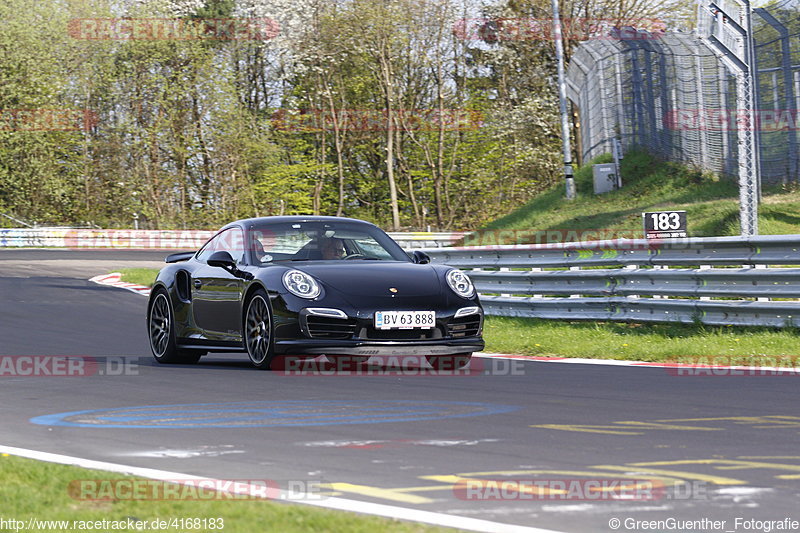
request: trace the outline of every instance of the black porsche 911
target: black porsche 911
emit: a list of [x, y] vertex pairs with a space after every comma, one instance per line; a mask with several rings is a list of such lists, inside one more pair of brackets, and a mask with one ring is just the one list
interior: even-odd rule
[[473, 352], [484, 348], [482, 334], [483, 311], [469, 276], [449, 266], [429, 264], [429, 257], [419, 250], [410, 255], [377, 226], [363, 221], [336, 217], [281, 216], [242, 220], [226, 225], [198, 251], [173, 254], [166, 258], [168, 265], [159, 272], [148, 302], [147, 324], [152, 352], [159, 363], [195, 363], [207, 352], [245, 351], [256, 368], [269, 369], [280, 356], [316, 357], [324, 354], [329, 360], [344, 356], [364, 362], [372, 356], [423, 355], [434, 368], [460, 368], [468, 362]]

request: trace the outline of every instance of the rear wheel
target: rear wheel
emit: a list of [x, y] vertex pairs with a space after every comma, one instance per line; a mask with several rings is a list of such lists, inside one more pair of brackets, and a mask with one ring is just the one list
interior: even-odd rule
[[188, 364], [195, 364], [203, 354], [203, 352], [191, 350], [182, 350], [177, 347], [175, 331], [174, 315], [168, 293], [161, 288], [156, 290], [148, 311], [148, 328], [151, 350], [156, 361], [163, 364], [181, 363]]
[[430, 355], [426, 357], [428, 362], [431, 367], [437, 370], [457, 370], [463, 368], [470, 362], [473, 353], [461, 353], [463, 354], [441, 355]]
[[260, 369], [270, 369], [274, 356], [273, 330], [272, 315], [266, 292], [258, 288], [247, 303], [244, 321], [244, 336], [245, 346], [252, 365]]

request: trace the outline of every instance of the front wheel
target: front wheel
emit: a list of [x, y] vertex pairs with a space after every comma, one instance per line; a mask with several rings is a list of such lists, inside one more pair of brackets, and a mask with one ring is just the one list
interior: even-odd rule
[[162, 364], [170, 364], [174, 363], [193, 364], [197, 362], [204, 353], [191, 350], [182, 350], [177, 347], [175, 331], [174, 316], [170, 300], [167, 293], [164, 289], [157, 289], [149, 307], [147, 320], [151, 351], [156, 361]]
[[266, 291], [259, 289], [252, 296], [247, 305], [244, 320], [244, 340], [246, 349], [251, 362], [254, 367], [266, 370], [270, 369], [274, 356], [273, 333], [272, 315]]
[[430, 355], [426, 357], [428, 362], [431, 367], [437, 370], [457, 370], [463, 368], [470, 362], [473, 353], [461, 353], [463, 354], [443, 355]]

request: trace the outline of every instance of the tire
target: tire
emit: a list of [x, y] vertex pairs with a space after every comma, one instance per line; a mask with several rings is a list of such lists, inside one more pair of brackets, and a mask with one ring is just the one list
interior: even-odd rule
[[426, 356], [429, 365], [436, 370], [448, 370], [452, 371], [460, 369], [466, 366], [470, 361], [473, 353], [460, 353], [462, 354], [444, 355], [432, 355]]
[[269, 371], [275, 357], [273, 333], [274, 329], [271, 310], [268, 297], [264, 289], [258, 289], [252, 295], [246, 304], [243, 320], [243, 341], [252, 365], [256, 368]]
[[163, 288], [155, 289], [154, 295], [149, 305], [147, 321], [149, 338], [151, 350], [156, 361], [162, 364], [192, 364], [197, 363], [204, 352], [193, 350], [182, 350], [177, 347], [175, 331], [174, 315], [171, 302], [167, 292]]

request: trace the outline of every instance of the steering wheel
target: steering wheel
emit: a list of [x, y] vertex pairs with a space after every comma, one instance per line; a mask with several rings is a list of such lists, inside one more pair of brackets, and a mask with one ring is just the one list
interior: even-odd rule
[[360, 253], [353, 253], [348, 255], [347, 255], [342, 259], [346, 260], [358, 258], [362, 257], [366, 257], [364, 254]]

